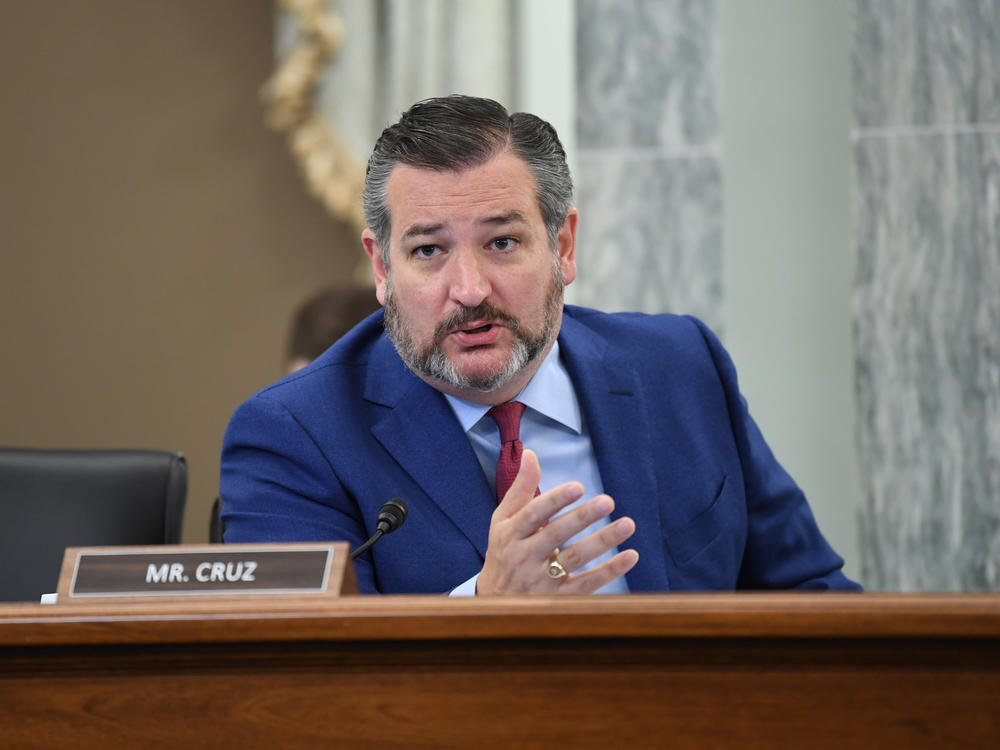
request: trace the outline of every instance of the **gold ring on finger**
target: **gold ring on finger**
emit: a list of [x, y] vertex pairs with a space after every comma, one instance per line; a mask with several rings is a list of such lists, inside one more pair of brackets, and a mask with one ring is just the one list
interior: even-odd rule
[[566, 569], [559, 561], [554, 554], [547, 562], [547, 567], [546, 572], [549, 577], [556, 580], [561, 579], [568, 575], [568, 571]]

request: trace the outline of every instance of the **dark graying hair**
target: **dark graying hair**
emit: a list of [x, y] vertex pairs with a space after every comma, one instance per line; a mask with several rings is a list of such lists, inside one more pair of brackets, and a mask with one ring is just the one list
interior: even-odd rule
[[534, 175], [537, 199], [550, 244], [555, 249], [558, 231], [564, 224], [572, 199], [572, 182], [563, 148], [553, 127], [537, 116], [526, 113], [509, 114], [501, 104], [489, 99], [457, 95], [419, 101], [402, 115], [399, 122], [384, 129], [368, 162], [364, 192], [364, 209], [367, 225], [375, 233], [384, 265], [389, 266], [390, 217], [386, 193], [387, 180], [396, 164], [441, 171], [457, 171], [481, 165], [503, 151], [509, 150], [525, 161]]

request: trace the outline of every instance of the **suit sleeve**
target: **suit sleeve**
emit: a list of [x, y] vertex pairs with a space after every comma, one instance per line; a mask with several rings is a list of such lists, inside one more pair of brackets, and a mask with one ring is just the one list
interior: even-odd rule
[[739, 393], [735, 368], [729, 356], [713, 333], [703, 323], [692, 318], [704, 337], [723, 386], [743, 473], [747, 512], [748, 535], [737, 586], [744, 589], [822, 589], [860, 590], [860, 586], [842, 574], [843, 560], [831, 547], [820, 531], [803, 492], [777, 461], [749, 413], [745, 400]]
[[[356, 503], [345, 491], [335, 471], [307, 431], [284, 406], [264, 393], [256, 396], [239, 407], [231, 419], [224, 437], [221, 460], [220, 487], [225, 543], [313, 541], [347, 541], [353, 549], [368, 537]], [[363, 556], [354, 562], [360, 589], [364, 593], [376, 592], [370, 562]]]

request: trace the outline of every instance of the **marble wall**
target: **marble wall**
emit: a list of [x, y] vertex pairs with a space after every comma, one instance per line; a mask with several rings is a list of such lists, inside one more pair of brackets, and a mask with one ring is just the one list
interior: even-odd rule
[[570, 301], [607, 310], [671, 311], [696, 314], [717, 329], [721, 326], [722, 279], [721, 134], [719, 107], [721, 69], [717, 2], [713, 0], [579, 0], [577, 4], [577, 148], [575, 158], [576, 200], [581, 213], [578, 243], [578, 280], [570, 289]]
[[739, 369], [741, 390], [775, 453], [803, 489], [827, 538], [845, 558], [845, 572], [858, 577], [851, 376], [850, 301], [848, 13], [840, 1], [762, 0], [577, 0], [577, 202], [581, 210], [577, 281], [568, 289], [568, 300], [601, 308], [694, 313], [721, 334]]
[[1000, 0], [857, 0], [853, 3], [854, 163], [853, 207], [856, 266], [854, 321], [863, 577], [868, 588], [896, 590], [1000, 590]]

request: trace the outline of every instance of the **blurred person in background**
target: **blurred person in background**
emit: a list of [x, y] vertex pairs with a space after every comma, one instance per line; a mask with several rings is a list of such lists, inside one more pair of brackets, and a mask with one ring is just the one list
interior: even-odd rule
[[360, 321], [380, 308], [374, 289], [358, 286], [341, 285], [324, 288], [301, 303], [294, 315], [289, 332], [285, 363], [285, 374], [291, 374], [303, 368], [315, 359]]

